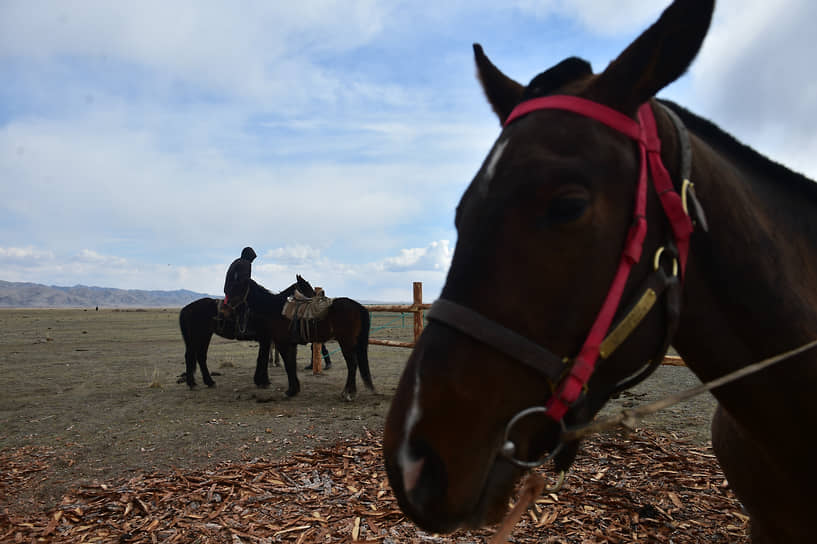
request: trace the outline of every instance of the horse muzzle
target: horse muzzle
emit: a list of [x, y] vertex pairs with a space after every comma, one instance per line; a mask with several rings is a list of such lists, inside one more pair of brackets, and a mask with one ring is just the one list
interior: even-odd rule
[[[449, 532], [461, 527], [477, 527], [500, 520], [504, 513], [515, 484], [527, 469], [525, 462], [541, 461], [542, 457], [560, 455], [566, 450], [558, 448], [561, 426], [548, 418], [526, 413], [514, 419], [514, 415], [541, 398], [542, 379], [516, 365], [504, 365], [483, 345], [440, 324], [431, 322], [421, 337], [406, 366], [386, 421], [384, 436], [384, 458], [388, 476], [401, 508], [413, 521], [426, 530], [439, 533]], [[498, 393], [515, 383], [526, 384], [512, 398]], [[511, 455], [509, 442], [513, 444]]]

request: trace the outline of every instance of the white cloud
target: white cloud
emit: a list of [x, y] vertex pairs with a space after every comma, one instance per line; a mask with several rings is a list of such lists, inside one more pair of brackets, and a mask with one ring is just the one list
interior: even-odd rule
[[28, 260], [42, 260], [53, 259], [54, 255], [51, 251], [44, 251], [35, 249], [31, 247], [20, 248], [18, 247], [0, 247], [0, 261], [4, 266], [14, 262], [22, 262]]
[[427, 248], [420, 248], [402, 249], [399, 256], [386, 258], [382, 263], [383, 270], [396, 272], [400, 271], [415, 270], [446, 271], [450, 265], [453, 252], [449, 247], [449, 240], [434, 241]]
[[[451, 256], [454, 207], [499, 130], [474, 77], [470, 43], [502, 44], [498, 66], [519, 70], [524, 81], [562, 58], [562, 52], [608, 61], [618, 55], [608, 44], [634, 35], [670, 3], [645, 0], [519, 0], [511, 7], [481, 0], [422, 4], [366, 1], [293, 3], [249, 1], [236, 10], [214, 1], [114, 3], [88, 0], [71, 4], [9, 0], [0, 3], [0, 216], [2, 279], [71, 285], [77, 283], [128, 288], [190, 289], [219, 294], [227, 266], [246, 244], [260, 253], [254, 272], [273, 291], [288, 286], [299, 272], [334, 296], [381, 300], [410, 300], [412, 281], [423, 281], [428, 299], [439, 293]], [[813, 177], [817, 176], [816, 84], [810, 70], [810, 21], [817, 20], [816, 5], [803, 0], [783, 0], [777, 3], [718, 1], [715, 24], [678, 100], [769, 155]]]
[[311, 59], [320, 55], [353, 49], [368, 42], [382, 30], [385, 13], [377, 1], [361, 1], [350, 3], [331, 0], [301, 3], [267, 2], [243, 2], [240, 7], [227, 8], [222, 2], [189, 0], [169, 3], [156, 0], [148, 0], [137, 3], [116, 3], [87, 0], [69, 4], [10, 1], [0, 4], [0, 56], [26, 58], [30, 62], [43, 62], [58, 58], [72, 57], [93, 60], [103, 69], [116, 69], [116, 63], [123, 61], [137, 70], [149, 69], [163, 76], [168, 84], [179, 81], [259, 100], [280, 100], [291, 94], [291, 89], [304, 84], [338, 86], [338, 81], [317, 68]]
[[73, 262], [79, 264], [86, 264], [96, 266], [120, 266], [127, 265], [127, 260], [120, 257], [105, 256], [95, 251], [87, 249], [83, 249], [70, 260]]
[[542, 19], [555, 15], [566, 17], [577, 20], [583, 27], [592, 32], [603, 35], [614, 35], [632, 31], [652, 22], [666, 6], [661, 3], [650, 0], [516, 0], [512, 3], [523, 13]]
[[[167, 149], [162, 140], [168, 135], [128, 127], [127, 114], [113, 110], [98, 117], [61, 121], [30, 120], [14, 122], [0, 128], [0, 176], [17, 182], [0, 186], [4, 207], [17, 217], [15, 232], [30, 231], [29, 238], [53, 243], [81, 240], [89, 247], [103, 247], [134, 236], [155, 238], [155, 249], [177, 247], [183, 253], [187, 245], [209, 244], [216, 249], [257, 243], [260, 253], [281, 243], [327, 248], [336, 240], [365, 245], [369, 237], [382, 238], [390, 228], [401, 225], [436, 202], [425, 202], [431, 191], [446, 193], [451, 210], [470, 173], [458, 164], [449, 165], [384, 161], [380, 163], [295, 162], [284, 158], [251, 160], [202, 140], [201, 133], [183, 150]], [[198, 127], [216, 138], [219, 123]], [[442, 127], [435, 137], [441, 141], [451, 137], [451, 130]], [[261, 143], [252, 139], [242, 146], [243, 150]], [[423, 145], [435, 145], [427, 139]]]
[[296, 245], [273, 249], [266, 252], [262, 258], [278, 263], [295, 264], [300, 264], [318, 261], [322, 258], [320, 249], [301, 244]]
[[[253, 266], [253, 279], [276, 293], [295, 282], [295, 274], [300, 274], [314, 285], [323, 287], [330, 296], [345, 296], [359, 300], [394, 302], [411, 301], [412, 283], [418, 281], [424, 284], [425, 301], [433, 301], [440, 293], [451, 257], [448, 240], [430, 242], [427, 247], [400, 250], [398, 255], [360, 264], [338, 261], [320, 256], [319, 250], [305, 246], [274, 249], [258, 257]], [[197, 265], [158, 264], [85, 250], [72, 255], [61, 255], [31, 247], [24, 248], [0, 247], [0, 269], [4, 270], [3, 281], [28, 282], [65, 286], [78, 284], [136, 289], [161, 290], [187, 289], [216, 296], [220, 295], [229, 262]]]
[[[397, 255], [359, 264], [322, 257], [312, 248], [279, 248], [256, 260], [253, 267], [255, 280], [273, 290], [280, 290], [294, 282], [296, 272], [303, 276], [315, 286], [323, 287], [329, 296], [347, 296], [355, 299], [397, 302], [411, 300], [413, 282], [423, 282], [425, 300], [431, 301], [439, 296], [453, 253], [448, 240], [431, 241], [425, 248], [400, 249]], [[292, 256], [305, 257], [298, 262], [255, 264], [270, 256], [274, 258]]]
[[817, 82], [810, 67], [813, 63], [813, 24], [817, 17], [817, 4], [808, 0], [783, 0], [772, 3], [757, 0], [741, 1], [718, 2], [712, 28], [691, 70], [693, 95], [696, 110], [759, 151], [813, 178], [817, 178], [817, 109]]

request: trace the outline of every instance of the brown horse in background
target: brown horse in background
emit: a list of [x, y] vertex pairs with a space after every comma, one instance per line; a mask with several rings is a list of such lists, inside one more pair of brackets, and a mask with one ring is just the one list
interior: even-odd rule
[[[340, 396], [345, 400], [350, 401], [356, 396], [357, 390], [356, 378], [358, 370], [366, 387], [374, 391], [368, 357], [368, 342], [370, 327], [370, 318], [368, 310], [358, 302], [345, 297], [334, 298], [325, 318], [318, 320], [309, 338], [303, 338], [293, 333], [291, 321], [282, 315], [283, 306], [287, 301], [288, 295], [274, 294], [252, 282], [247, 300], [251, 313], [268, 324], [270, 336], [282, 357], [288, 378], [287, 396], [295, 396], [300, 390], [300, 383], [297, 376], [296, 353], [297, 345], [309, 342], [324, 342], [334, 339], [338, 342], [347, 366], [347, 379]], [[307, 296], [314, 296], [315, 291], [307, 281], [298, 276], [297, 289]]]
[[[661, 359], [670, 341], [696, 376], [705, 382], [817, 338], [817, 184], [761, 156], [709, 122], [654, 95], [685, 72], [705, 40], [714, 7], [712, 0], [676, 0], [661, 17], [598, 75], [581, 59], [569, 58], [522, 86], [501, 73], [475, 45], [477, 69], [485, 94], [505, 128], [456, 209], [458, 239], [447, 281], [406, 367], [385, 424], [384, 455], [389, 479], [402, 509], [423, 528], [436, 533], [494, 522], [502, 517], [514, 486], [529, 467], [551, 458], [557, 471], [570, 468], [580, 443], [562, 438], [590, 421], [612, 395], [646, 376]], [[719, 404], [712, 423], [713, 446], [730, 485], [750, 515], [752, 543], [817, 542], [814, 453], [803, 441], [817, 428], [817, 353], [808, 352], [712, 391]]]

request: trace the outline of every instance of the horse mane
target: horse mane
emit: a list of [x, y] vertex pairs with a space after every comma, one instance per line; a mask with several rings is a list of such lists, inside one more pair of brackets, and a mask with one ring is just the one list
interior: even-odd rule
[[817, 204], [817, 183], [802, 174], [793, 171], [787, 167], [768, 158], [749, 146], [739, 141], [712, 122], [697, 115], [670, 100], [658, 99], [661, 103], [667, 106], [677, 114], [690, 131], [720, 151], [728, 155], [754, 173], [783, 184], [795, 190]]
[[251, 308], [259, 313], [266, 314], [280, 315], [280, 314], [287, 299], [287, 295], [273, 293], [253, 280], [250, 280], [250, 291], [249, 300], [251, 300]]
[[293, 294], [298, 285], [297, 283], [293, 283], [288, 287], [278, 293], [280, 295], [289, 296]]

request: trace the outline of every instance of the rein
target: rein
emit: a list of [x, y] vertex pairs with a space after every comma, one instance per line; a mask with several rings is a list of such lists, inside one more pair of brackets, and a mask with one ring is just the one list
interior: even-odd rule
[[[603, 432], [621, 426], [631, 430], [639, 420], [646, 416], [693, 397], [770, 367], [811, 349], [817, 347], [817, 339], [798, 347], [746, 366], [716, 379], [634, 409], [624, 409], [618, 414], [597, 420], [591, 423], [578, 427], [564, 430], [561, 438], [566, 441], [573, 441], [581, 439], [589, 435]], [[532, 471], [523, 483], [518, 500], [511, 511], [505, 518], [488, 544], [500, 544], [508, 541], [508, 537], [523, 514], [543, 491], [557, 492], [564, 482], [565, 472], [561, 471], [556, 485], [548, 487], [541, 476]]]
[[582, 426], [566, 429], [562, 434], [562, 439], [566, 441], [573, 441], [581, 439], [589, 435], [603, 432], [621, 426], [632, 429], [639, 420], [646, 416], [664, 409], [747, 376], [763, 370], [776, 364], [787, 360], [799, 354], [817, 347], [817, 339], [800, 346], [738, 369], [723, 376], [645, 405], [632, 409], [623, 409], [618, 414], [599, 419]]

